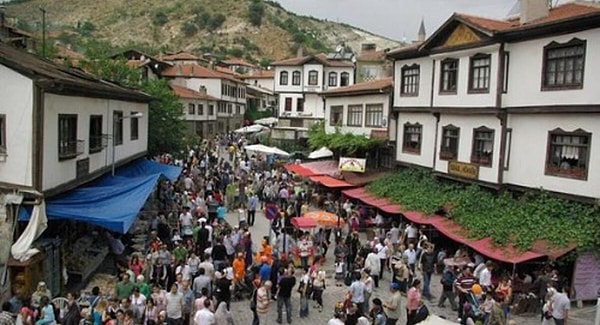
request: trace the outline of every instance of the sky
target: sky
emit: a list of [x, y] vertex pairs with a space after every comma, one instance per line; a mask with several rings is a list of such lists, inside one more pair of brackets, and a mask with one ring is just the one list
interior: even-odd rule
[[298, 14], [312, 16], [318, 18], [346, 23], [366, 30], [370, 32], [400, 41], [404, 40], [411, 41], [416, 38], [421, 19], [424, 19], [427, 36], [431, 35], [435, 30], [455, 12], [463, 13], [492, 18], [504, 19], [518, 0], [276, 0], [285, 8]]

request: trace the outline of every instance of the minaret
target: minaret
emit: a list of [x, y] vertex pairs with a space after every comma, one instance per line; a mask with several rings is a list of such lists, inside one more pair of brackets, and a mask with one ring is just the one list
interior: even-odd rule
[[417, 41], [420, 43], [424, 42], [426, 38], [426, 32], [424, 23], [424, 19], [422, 18], [419, 29], [418, 34]]

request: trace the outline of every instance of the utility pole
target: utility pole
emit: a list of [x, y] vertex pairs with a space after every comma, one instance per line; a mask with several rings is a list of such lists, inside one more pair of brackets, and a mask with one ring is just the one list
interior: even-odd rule
[[46, 12], [45, 8], [40, 7], [39, 9], [42, 13], [42, 54], [45, 59], [46, 56]]

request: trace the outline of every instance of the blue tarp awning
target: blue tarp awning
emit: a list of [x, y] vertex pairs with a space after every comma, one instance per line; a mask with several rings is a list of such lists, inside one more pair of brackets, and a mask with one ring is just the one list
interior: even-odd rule
[[[74, 189], [56, 197], [46, 200], [46, 213], [49, 220], [75, 220], [90, 223], [118, 233], [126, 233], [130, 228], [139, 212], [152, 192], [156, 183], [161, 176], [173, 181], [177, 179], [182, 169], [178, 167], [165, 165], [144, 159], [140, 159], [117, 170], [114, 177], [109, 175], [87, 185]], [[31, 214], [31, 207], [21, 207], [19, 211], [19, 221], [28, 221]]]

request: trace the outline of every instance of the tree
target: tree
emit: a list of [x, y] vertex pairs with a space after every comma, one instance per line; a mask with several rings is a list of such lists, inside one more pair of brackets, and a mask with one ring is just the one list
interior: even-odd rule
[[251, 24], [257, 27], [260, 27], [262, 23], [262, 20], [264, 12], [264, 7], [263, 3], [259, 0], [252, 0], [252, 1], [249, 5], [249, 9], [248, 17]]
[[308, 145], [314, 150], [323, 147], [327, 147], [335, 152], [337, 152], [342, 156], [360, 156], [382, 145], [384, 141], [380, 139], [371, 139], [361, 135], [357, 135], [350, 133], [342, 133], [339, 128], [336, 128], [335, 133], [325, 133], [325, 126], [324, 122], [314, 123], [309, 129], [308, 134]]
[[168, 21], [168, 17], [166, 13], [162, 11], [159, 11], [154, 14], [153, 20], [152, 20], [154, 25], [158, 26], [162, 26], [165, 25]]
[[208, 25], [207, 27], [212, 31], [217, 29], [221, 27], [226, 20], [226, 18], [223, 14], [219, 13], [214, 15], [213, 15], [209, 21]]
[[153, 155], [168, 152], [174, 153], [181, 151], [184, 147], [184, 122], [182, 118], [182, 105], [179, 101], [177, 96], [170, 88], [168, 84], [165, 80], [151, 80], [142, 84], [141, 90], [155, 98], [150, 102], [149, 111], [150, 109], [148, 132], [148, 152]]
[[183, 33], [187, 36], [191, 36], [197, 33], [198, 30], [195, 24], [191, 22], [187, 21], [189, 22], [185, 22], [181, 29]]

